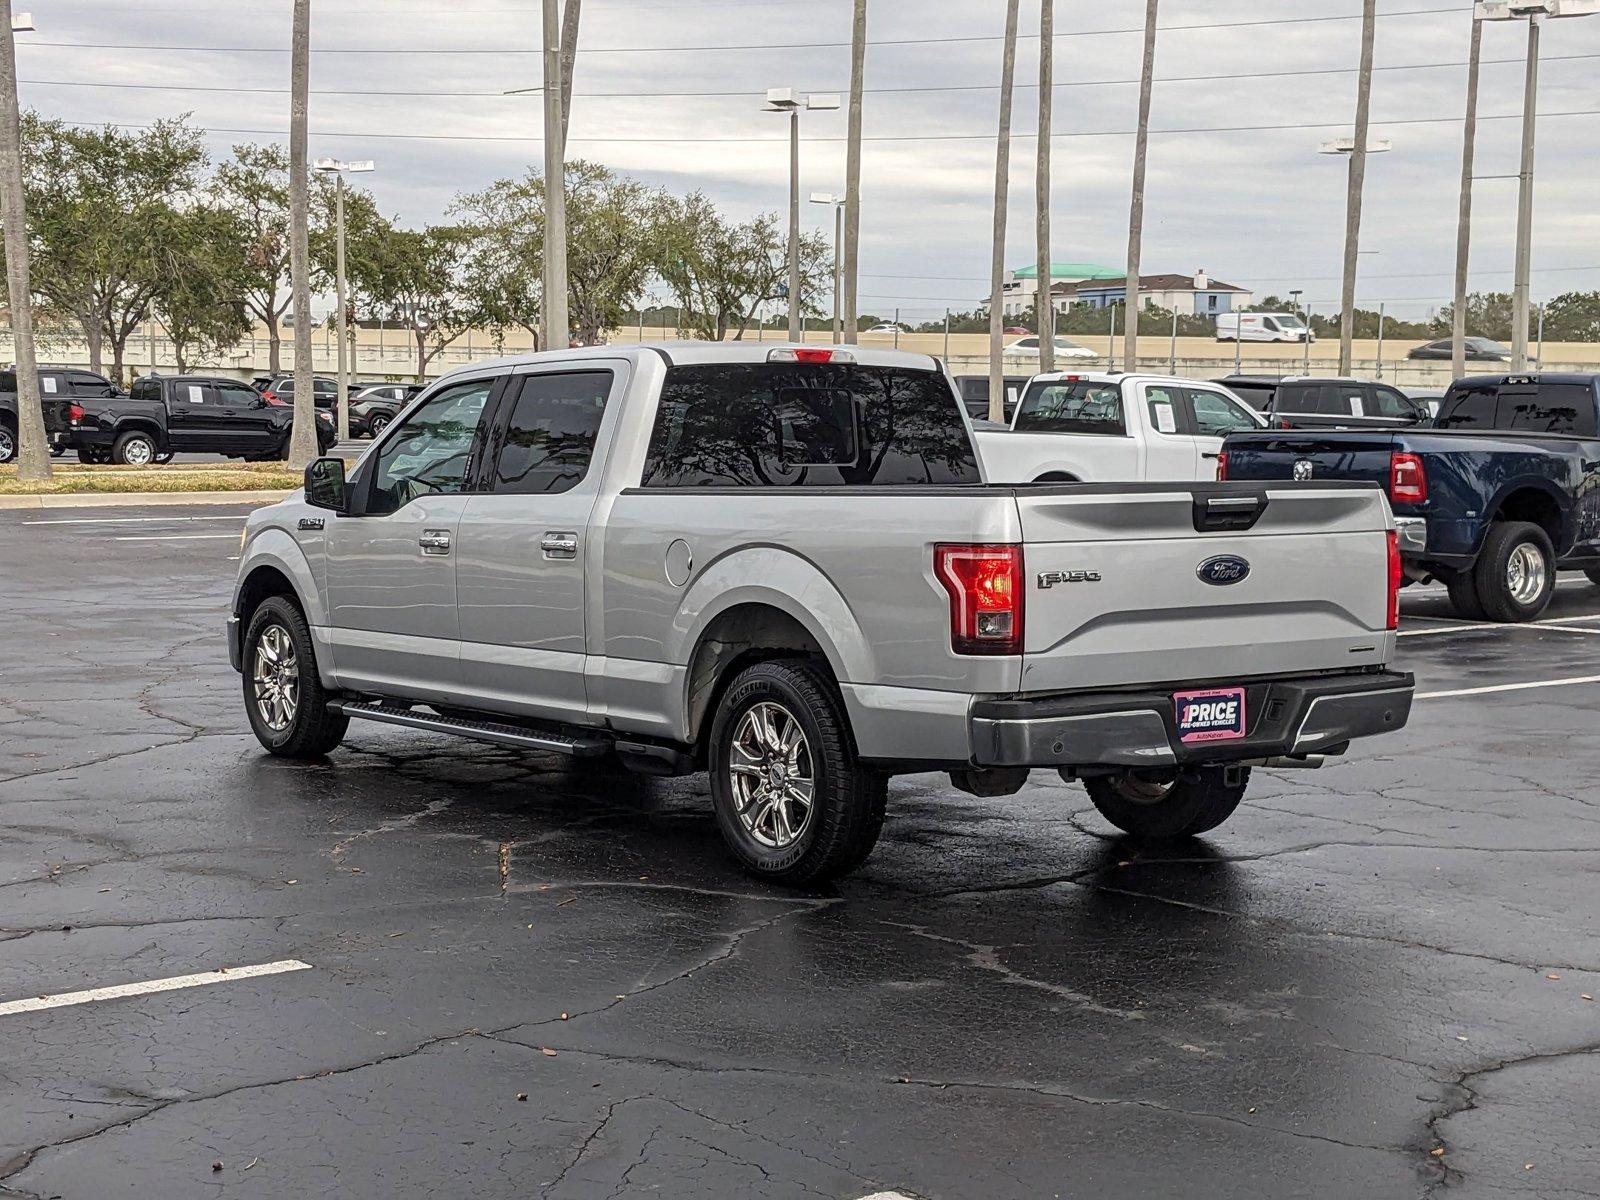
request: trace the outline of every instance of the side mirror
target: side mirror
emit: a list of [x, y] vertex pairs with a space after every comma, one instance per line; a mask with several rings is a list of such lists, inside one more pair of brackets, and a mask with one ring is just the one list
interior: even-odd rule
[[309, 505], [342, 514], [346, 512], [348, 500], [344, 461], [336, 457], [324, 457], [316, 460], [307, 466], [304, 477], [305, 500]]

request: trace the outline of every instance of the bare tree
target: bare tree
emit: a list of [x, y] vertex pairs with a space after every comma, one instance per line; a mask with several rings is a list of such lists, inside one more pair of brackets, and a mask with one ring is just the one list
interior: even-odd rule
[[1040, 24], [1039, 99], [1036, 175], [1036, 331], [1039, 338], [1040, 372], [1054, 371], [1054, 313], [1051, 275], [1050, 220], [1051, 188], [1051, 138], [1053, 95], [1053, 0], [1041, 0]]
[[294, 0], [292, 43], [290, 156], [289, 177], [291, 283], [294, 318], [294, 413], [290, 451], [290, 466], [301, 470], [318, 456], [319, 448], [315, 422], [314, 361], [312, 356], [307, 165], [310, 28], [310, 0]]
[[1000, 93], [993, 217], [993, 235], [989, 324], [989, 418], [997, 422], [1004, 421], [1004, 372], [1002, 343], [1004, 324], [1003, 304], [1005, 243], [1008, 195], [1011, 121], [1019, 0], [1007, 0]]
[[1467, 293], [1472, 197], [1472, 173], [1474, 168], [1476, 116], [1482, 35], [1482, 22], [1474, 16], [1471, 23], [1459, 206], [1452, 322], [1452, 377], [1457, 378], [1465, 374], [1466, 299]]
[[1158, 0], [1147, 0], [1146, 7], [1138, 114], [1130, 207], [1128, 253], [1124, 300], [1124, 371], [1136, 370], [1138, 329], [1140, 306], [1139, 295], [1147, 147], [1155, 55]]
[[18, 102], [11, 0], [0, 0], [0, 111], [0, 216], [4, 225], [4, 242], [15, 361], [18, 415], [18, 478], [25, 481], [44, 482], [51, 477], [35, 353]]
[[858, 340], [858, 287], [862, 118], [862, 100], [867, 23], [867, 0], [854, 0], [852, 35], [850, 92], [847, 133], [843, 263], [843, 341], [854, 345]]
[[1351, 369], [1356, 280], [1359, 249], [1359, 237], [1369, 129], [1370, 99], [1375, 33], [1376, 0], [1364, 0], [1362, 32], [1354, 138], [1348, 166], [1347, 204], [1344, 254], [1342, 270], [1339, 361], [1338, 374], [1347, 376]]

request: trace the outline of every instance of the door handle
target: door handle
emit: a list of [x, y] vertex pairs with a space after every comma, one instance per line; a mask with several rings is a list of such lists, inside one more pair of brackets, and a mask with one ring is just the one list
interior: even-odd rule
[[559, 531], [548, 531], [541, 540], [541, 547], [546, 558], [555, 559], [572, 559], [576, 557], [578, 546], [578, 537], [575, 532]]
[[1211, 452], [1201, 451], [1201, 457], [1208, 459], [1218, 459], [1220, 456], [1220, 451], [1216, 452]]
[[424, 555], [448, 555], [451, 547], [451, 538], [449, 532], [445, 530], [424, 530], [418, 540], [418, 544]]

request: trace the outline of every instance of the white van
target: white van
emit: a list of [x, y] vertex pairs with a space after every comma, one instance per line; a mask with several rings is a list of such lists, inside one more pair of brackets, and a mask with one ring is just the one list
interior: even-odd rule
[[1250, 312], [1246, 313], [1225, 313], [1217, 315], [1215, 336], [1218, 341], [1289, 342], [1302, 343], [1316, 339], [1300, 316], [1293, 313]]

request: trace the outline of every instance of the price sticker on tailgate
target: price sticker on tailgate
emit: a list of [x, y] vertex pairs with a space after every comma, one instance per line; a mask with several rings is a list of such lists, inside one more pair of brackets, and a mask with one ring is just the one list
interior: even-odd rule
[[1225, 688], [1174, 693], [1175, 715], [1180, 742], [1188, 743], [1236, 739], [1244, 737], [1246, 732], [1245, 689], [1241, 687]]

